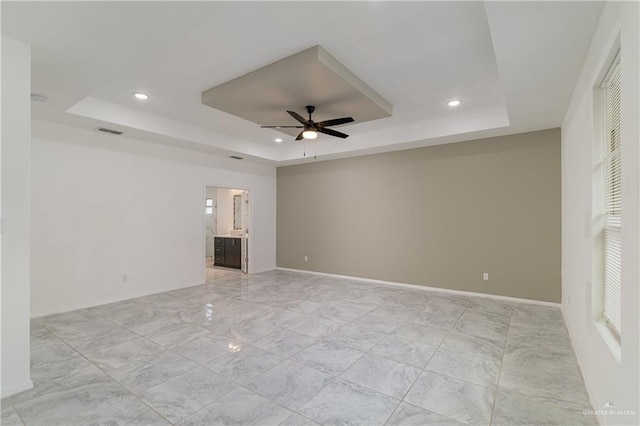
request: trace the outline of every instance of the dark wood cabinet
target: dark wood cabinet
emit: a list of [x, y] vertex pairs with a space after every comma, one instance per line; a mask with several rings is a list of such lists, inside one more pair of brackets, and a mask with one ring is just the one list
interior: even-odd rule
[[240, 238], [224, 237], [215, 237], [214, 242], [214, 265], [240, 269], [241, 267], [241, 243]]

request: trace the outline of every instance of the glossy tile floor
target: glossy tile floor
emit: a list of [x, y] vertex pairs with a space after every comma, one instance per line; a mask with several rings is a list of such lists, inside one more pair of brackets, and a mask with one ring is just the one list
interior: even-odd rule
[[142, 425], [326, 425], [531, 424], [595, 424], [597, 419], [581, 414], [591, 407], [559, 309], [416, 290], [281, 271], [245, 276], [235, 271], [211, 270], [207, 284], [131, 300], [37, 319], [32, 322], [32, 378], [36, 388], [2, 401], [2, 425], [78, 425], [101, 424]]

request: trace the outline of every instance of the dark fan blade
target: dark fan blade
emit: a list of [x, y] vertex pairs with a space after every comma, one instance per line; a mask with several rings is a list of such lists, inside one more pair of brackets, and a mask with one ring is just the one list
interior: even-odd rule
[[335, 119], [327, 120], [317, 123], [318, 125], [327, 127], [328, 126], [333, 126], [352, 122], [355, 120], [351, 117], [342, 117], [344, 118], [339, 118]]
[[324, 128], [320, 128], [320, 126], [317, 130], [318, 132], [326, 134], [337, 137], [343, 138], [347, 138], [349, 135], [330, 129]]
[[292, 117], [298, 121], [303, 124], [307, 124], [307, 120], [304, 119], [304, 118], [294, 111], [287, 111]]
[[304, 126], [259, 126], [262, 128], [276, 128], [274, 129], [283, 128], [304, 128]]
[[295, 140], [298, 141], [303, 139], [303, 132], [300, 132], [298, 136], [297, 136]]

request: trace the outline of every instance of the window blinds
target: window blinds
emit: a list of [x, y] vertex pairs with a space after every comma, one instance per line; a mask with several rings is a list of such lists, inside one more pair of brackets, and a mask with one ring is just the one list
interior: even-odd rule
[[621, 235], [622, 224], [621, 217], [621, 148], [620, 143], [621, 69], [619, 61], [615, 61], [604, 83], [604, 110], [605, 114], [604, 153], [604, 212], [605, 216], [604, 233], [604, 316], [614, 330], [621, 335], [621, 249], [622, 242]]

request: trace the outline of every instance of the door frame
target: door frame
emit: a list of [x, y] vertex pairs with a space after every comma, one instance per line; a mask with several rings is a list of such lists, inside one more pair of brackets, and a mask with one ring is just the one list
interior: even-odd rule
[[[245, 187], [241, 185], [234, 185], [206, 182], [203, 184], [202, 191], [203, 197], [200, 199], [203, 201], [207, 198], [206, 193], [207, 187], [211, 187], [247, 191], [247, 199], [249, 200], [248, 219], [248, 230], [247, 253], [244, 255], [248, 257], [247, 268], [247, 274], [250, 274], [252, 270], [254, 246], [253, 236], [254, 232], [253, 206], [252, 195], [253, 189], [250, 187]], [[203, 203], [201, 204], [202, 226], [203, 234], [203, 240], [201, 248], [201, 258], [203, 262], [206, 258], [206, 214]], [[202, 283], [206, 282], [206, 263], [202, 269]]]

